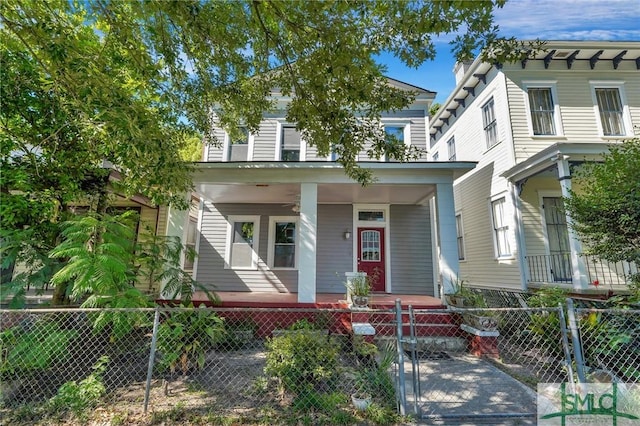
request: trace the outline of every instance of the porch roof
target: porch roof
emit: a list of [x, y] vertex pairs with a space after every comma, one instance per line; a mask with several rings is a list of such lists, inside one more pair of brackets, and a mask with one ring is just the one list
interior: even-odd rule
[[452, 184], [455, 179], [473, 169], [477, 162], [422, 162], [400, 163], [360, 162], [360, 166], [372, 169], [375, 181], [371, 184], [364, 187], [347, 176], [342, 166], [334, 162], [207, 162], [197, 164], [193, 180], [196, 191], [213, 202], [240, 203], [246, 202], [259, 203], [293, 203], [299, 198], [301, 183], [318, 183], [318, 203], [377, 203], [400, 204], [423, 204], [435, 194], [436, 184]]
[[555, 166], [556, 162], [562, 159], [572, 161], [597, 160], [604, 153], [608, 151], [611, 144], [602, 142], [590, 143], [579, 143], [557, 142], [531, 156], [526, 160], [503, 172], [501, 176], [513, 182], [518, 182], [533, 176]]

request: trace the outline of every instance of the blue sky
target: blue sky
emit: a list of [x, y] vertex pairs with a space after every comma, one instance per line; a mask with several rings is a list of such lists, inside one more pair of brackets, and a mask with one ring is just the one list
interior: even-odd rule
[[[501, 36], [523, 39], [566, 40], [597, 40], [640, 41], [640, 0], [509, 0], [506, 5], [495, 12], [495, 23], [500, 27]], [[451, 37], [438, 38], [436, 44], [438, 55], [434, 61], [427, 62], [417, 69], [410, 69], [391, 57], [384, 57], [380, 60], [388, 66], [387, 76], [437, 92], [436, 102], [443, 102], [456, 85], [452, 70], [455, 62], [448, 43]]]

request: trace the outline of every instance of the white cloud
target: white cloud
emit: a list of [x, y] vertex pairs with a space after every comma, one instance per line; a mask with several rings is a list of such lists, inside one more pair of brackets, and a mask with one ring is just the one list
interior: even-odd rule
[[502, 36], [512, 36], [522, 39], [531, 39], [538, 38], [552, 40], [580, 39], [585, 40], [640, 40], [640, 2], [636, 0], [510, 0], [503, 8], [496, 11], [495, 18]]

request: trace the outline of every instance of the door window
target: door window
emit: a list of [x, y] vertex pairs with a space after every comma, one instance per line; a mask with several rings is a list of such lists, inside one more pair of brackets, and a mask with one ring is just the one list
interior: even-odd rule
[[380, 232], [378, 231], [368, 230], [370, 231], [363, 231], [361, 237], [361, 247], [362, 261], [380, 261], [381, 257], [380, 248]]

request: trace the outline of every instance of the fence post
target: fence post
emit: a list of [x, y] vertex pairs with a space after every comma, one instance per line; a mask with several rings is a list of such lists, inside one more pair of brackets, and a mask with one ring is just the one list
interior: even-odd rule
[[406, 396], [404, 366], [404, 353], [402, 341], [402, 329], [403, 325], [402, 320], [402, 311], [400, 299], [396, 299], [395, 304], [397, 329], [396, 336], [398, 359], [398, 390], [400, 402], [400, 414], [404, 416], [406, 413]]
[[566, 324], [566, 319], [563, 308], [562, 303], [558, 303], [558, 309], [560, 321], [560, 325], [562, 340], [563, 349], [565, 356], [565, 361], [569, 378], [569, 382], [573, 385], [574, 384], [573, 369], [571, 365], [571, 353], [568, 338]]
[[145, 390], [144, 403], [144, 413], [146, 414], [148, 410], [148, 406], [150, 393], [151, 382], [153, 373], [153, 369], [155, 362], [155, 356], [157, 340], [157, 334], [159, 322], [159, 307], [156, 307], [154, 317], [151, 345], [147, 375]]
[[584, 362], [582, 354], [582, 347], [581, 347], [579, 331], [577, 325], [574, 305], [572, 298], [567, 298], [567, 310], [569, 321], [569, 325], [572, 337], [573, 349], [576, 365], [576, 370], [579, 383], [586, 383], [586, 380], [584, 370]]
[[411, 305], [408, 306], [409, 314], [410, 336], [410, 344], [412, 368], [413, 389], [414, 401], [414, 413], [418, 416], [418, 400], [420, 397], [421, 392], [420, 388], [419, 365], [417, 358], [417, 336], [415, 330], [415, 314]]

